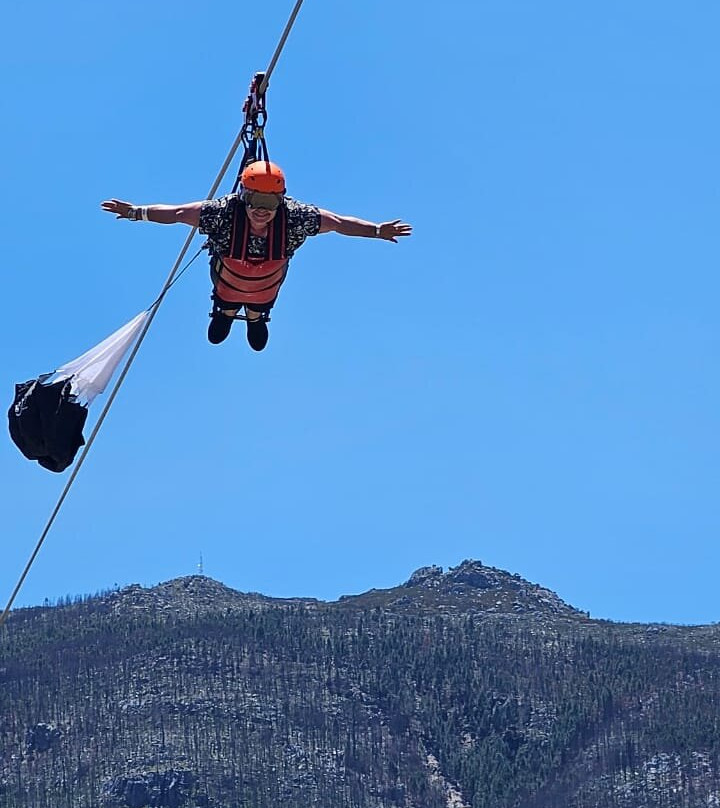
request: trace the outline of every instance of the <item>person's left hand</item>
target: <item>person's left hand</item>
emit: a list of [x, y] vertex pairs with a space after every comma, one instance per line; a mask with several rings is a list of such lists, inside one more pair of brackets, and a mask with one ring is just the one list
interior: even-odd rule
[[397, 243], [397, 238], [400, 237], [410, 236], [412, 232], [412, 225], [405, 223], [400, 220], [389, 221], [379, 224], [378, 238]]

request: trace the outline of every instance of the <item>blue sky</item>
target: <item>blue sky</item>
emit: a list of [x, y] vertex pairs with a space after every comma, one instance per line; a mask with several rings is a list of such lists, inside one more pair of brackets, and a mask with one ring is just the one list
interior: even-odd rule
[[[286, 170], [291, 195], [325, 208], [377, 221], [402, 217], [416, 228], [413, 237], [398, 245], [327, 235], [310, 241], [298, 252], [272, 320], [269, 348], [254, 355], [240, 328], [219, 348], [206, 342], [209, 285], [203, 257], [169, 294], [17, 602], [21, 605], [138, 582], [147, 585], [195, 571], [201, 553], [206, 573], [239, 590], [327, 599], [399, 583], [424, 564], [456, 565], [467, 557], [520, 574], [602, 619], [695, 623], [718, 622], [720, 391], [718, 380], [720, 61], [717, 46], [720, 7], [714, 0], [574, 2], [366, 0], [361, 4], [306, 0], [268, 93], [270, 153]], [[48, 371], [88, 349], [153, 302], [187, 233], [183, 228], [116, 221], [98, 208], [111, 195], [141, 204], [204, 198], [241, 124], [241, 107], [252, 72], [265, 68], [293, 3], [192, 3], [41, 3], [5, 7], [0, 64], [4, 193], [0, 197], [4, 266], [2, 382], [10, 405], [14, 383]], [[4, 604], [66, 480], [24, 460], [7, 437], [0, 445], [3, 556], [0, 590]]]

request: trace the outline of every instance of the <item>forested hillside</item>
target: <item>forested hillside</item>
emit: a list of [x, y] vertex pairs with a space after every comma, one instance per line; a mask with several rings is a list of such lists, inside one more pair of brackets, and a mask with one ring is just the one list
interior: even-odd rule
[[281, 600], [235, 592], [208, 578], [193, 576], [146, 589], [137, 586], [81, 600], [15, 612], [0, 636], [0, 805], [9, 808], [238, 808], [306, 808], [313, 805], [334, 808], [702, 808], [720, 805], [720, 628], [612, 624], [591, 620], [549, 591], [501, 571], [470, 561], [446, 572], [434, 567], [417, 571], [406, 584], [332, 602]]

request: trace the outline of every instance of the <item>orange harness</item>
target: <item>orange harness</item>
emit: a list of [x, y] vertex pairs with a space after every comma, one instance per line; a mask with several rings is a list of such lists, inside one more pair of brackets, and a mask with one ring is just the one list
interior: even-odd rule
[[268, 227], [266, 258], [259, 258], [248, 257], [247, 253], [250, 225], [246, 213], [244, 203], [238, 202], [233, 221], [230, 254], [213, 262], [211, 275], [215, 288], [215, 294], [223, 301], [231, 303], [245, 303], [266, 304], [274, 301], [286, 276], [288, 267], [288, 259], [286, 255], [286, 234], [287, 212], [284, 204], [279, 207], [276, 215]]

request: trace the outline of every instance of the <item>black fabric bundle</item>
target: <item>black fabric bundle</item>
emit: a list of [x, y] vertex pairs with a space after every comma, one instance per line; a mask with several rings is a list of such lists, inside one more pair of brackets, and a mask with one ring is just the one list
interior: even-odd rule
[[54, 472], [61, 472], [71, 465], [79, 448], [85, 443], [82, 433], [88, 413], [87, 407], [78, 403], [71, 390], [71, 379], [66, 379], [50, 384], [43, 383], [50, 375], [15, 385], [15, 399], [8, 412], [10, 436], [26, 458], [37, 461], [43, 467]]

